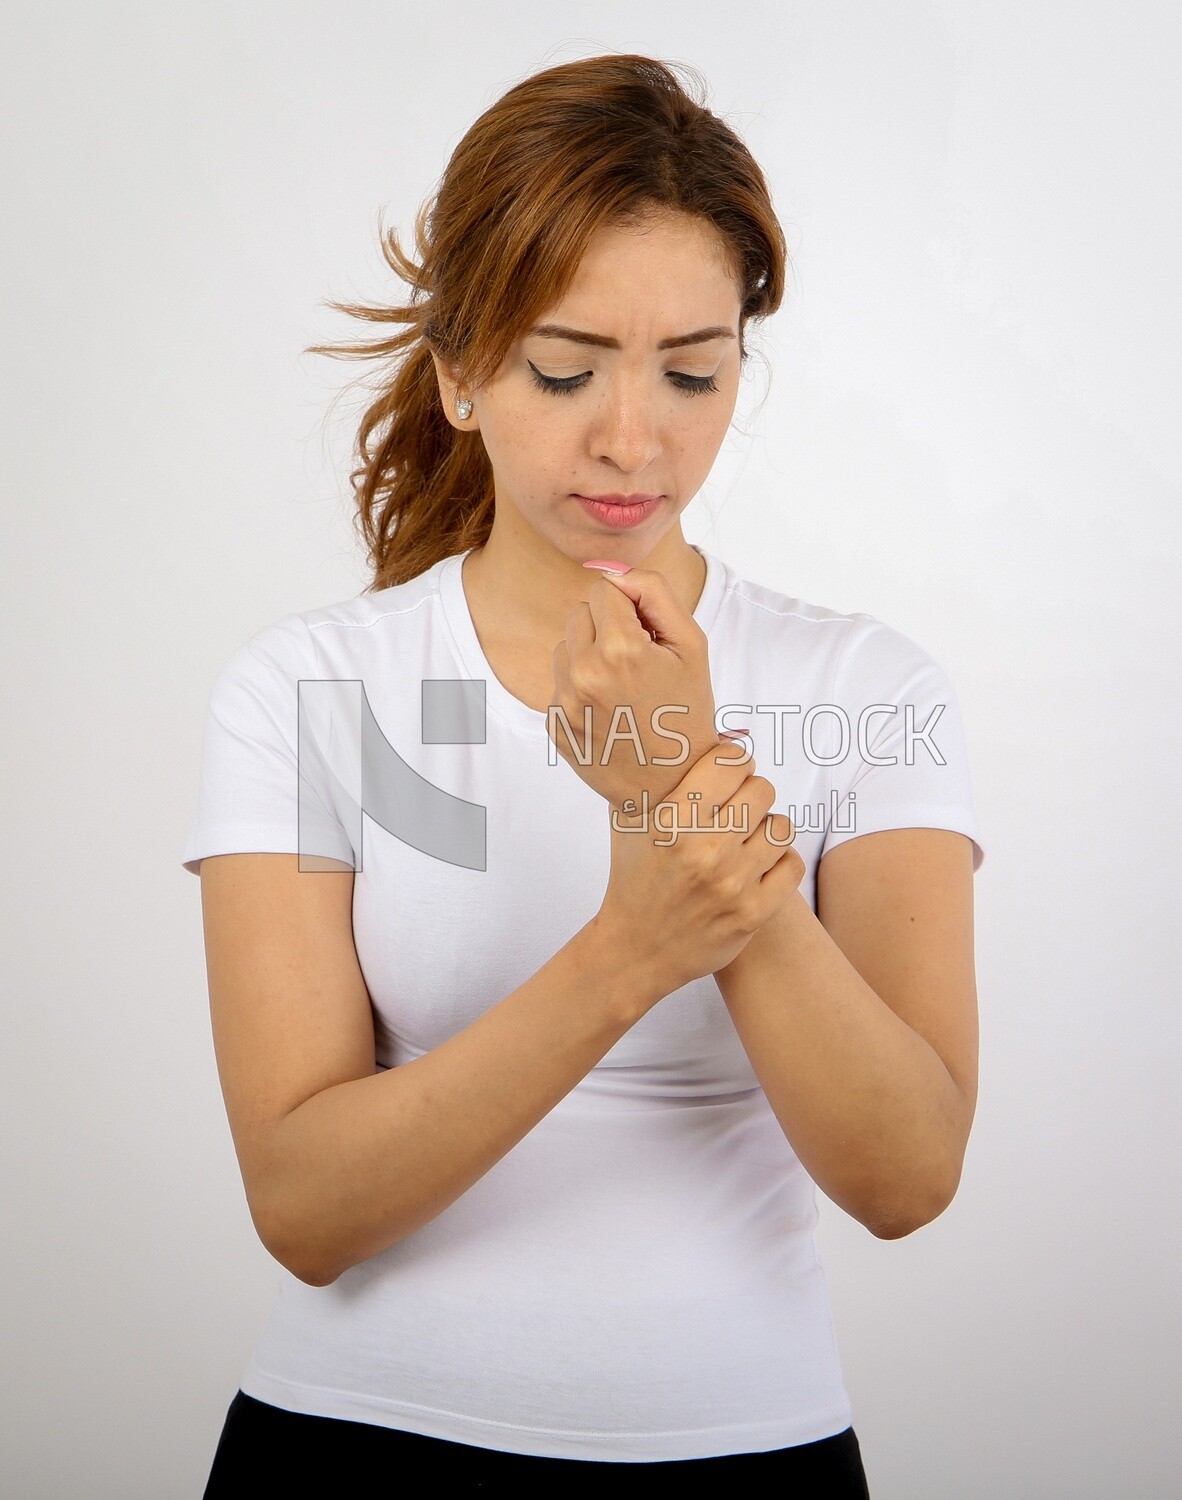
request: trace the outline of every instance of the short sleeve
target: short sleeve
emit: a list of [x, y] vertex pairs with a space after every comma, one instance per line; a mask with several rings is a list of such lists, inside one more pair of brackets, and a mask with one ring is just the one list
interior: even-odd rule
[[[979, 869], [985, 856], [974, 808], [964, 728], [955, 692], [942, 667], [917, 644], [871, 615], [853, 615], [850, 630], [835, 668], [833, 698], [849, 729], [846, 753], [838, 760], [839, 743], [831, 744], [830, 818], [821, 854], [858, 835], [906, 827], [945, 828], [965, 834], [973, 843], [973, 869]], [[840, 715], [834, 714], [835, 734], [841, 726]]]
[[331, 800], [301, 766], [299, 752], [299, 681], [316, 678], [316, 650], [306, 623], [296, 614], [264, 628], [229, 656], [214, 680], [205, 717], [195, 815], [182, 855], [183, 868], [198, 875], [201, 861], [207, 855], [244, 852], [269, 852], [324, 856], [356, 868], [352, 844]]

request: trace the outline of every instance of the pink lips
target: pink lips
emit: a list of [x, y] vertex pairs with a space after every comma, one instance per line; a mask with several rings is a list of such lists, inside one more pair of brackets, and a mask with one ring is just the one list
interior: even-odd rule
[[640, 493], [629, 495], [617, 494], [593, 496], [580, 495], [576, 498], [592, 500], [599, 503], [619, 505], [630, 504], [640, 504], [658, 500], [660, 496]]
[[643, 523], [660, 503], [662, 496], [642, 496], [633, 502], [631, 497], [604, 497], [591, 498], [576, 494], [574, 497], [587, 513], [595, 519], [613, 529], [628, 529]]

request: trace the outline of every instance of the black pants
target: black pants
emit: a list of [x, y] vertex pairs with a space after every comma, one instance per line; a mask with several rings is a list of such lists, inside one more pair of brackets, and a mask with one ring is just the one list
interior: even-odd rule
[[240, 1500], [253, 1496], [282, 1495], [288, 1500], [361, 1492], [368, 1484], [363, 1464], [383, 1465], [394, 1494], [398, 1475], [428, 1474], [440, 1493], [530, 1496], [532, 1486], [554, 1485], [561, 1495], [651, 1496], [666, 1493], [655, 1486], [691, 1480], [787, 1482], [777, 1493], [789, 1500], [870, 1500], [858, 1442], [853, 1426], [829, 1438], [777, 1450], [686, 1460], [621, 1463], [552, 1458], [505, 1453], [362, 1422], [295, 1413], [258, 1400], [239, 1390], [230, 1404], [202, 1500]]

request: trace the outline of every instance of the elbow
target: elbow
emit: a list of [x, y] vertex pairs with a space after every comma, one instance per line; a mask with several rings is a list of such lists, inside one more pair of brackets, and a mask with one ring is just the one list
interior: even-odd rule
[[308, 1236], [296, 1234], [280, 1235], [273, 1228], [265, 1235], [260, 1229], [260, 1239], [270, 1255], [293, 1276], [307, 1286], [321, 1288], [326, 1287], [335, 1282], [348, 1266], [339, 1262], [331, 1264], [323, 1254], [317, 1255], [314, 1247], [308, 1243]]
[[306, 1246], [293, 1245], [290, 1241], [279, 1242], [259, 1235], [269, 1254], [289, 1273], [307, 1286], [321, 1288], [326, 1287], [334, 1283], [347, 1267], [340, 1265], [329, 1267], [323, 1262], [317, 1261], [309, 1255]]
[[322, 1288], [332, 1285], [338, 1278], [340, 1272], [325, 1272], [315, 1269], [303, 1269], [291, 1265], [285, 1267], [294, 1276], [306, 1285], [317, 1288]]
[[913, 1218], [903, 1219], [879, 1220], [870, 1222], [867, 1226], [875, 1237], [881, 1240], [895, 1240], [903, 1238], [915, 1232], [930, 1220], [917, 1221]]
[[959, 1171], [954, 1182], [943, 1184], [940, 1189], [920, 1201], [901, 1204], [897, 1202], [864, 1220], [874, 1237], [884, 1240], [903, 1239], [929, 1224], [942, 1215], [951, 1204], [959, 1186]]
[[922, 1213], [898, 1214], [869, 1220], [867, 1226], [875, 1237], [882, 1240], [895, 1240], [907, 1237], [930, 1223], [942, 1213], [947, 1204]]
[[331, 1285], [337, 1278], [342, 1268], [331, 1269], [321, 1260], [316, 1259], [310, 1252], [310, 1247], [293, 1238], [279, 1239], [273, 1237], [267, 1238], [260, 1235], [269, 1254], [290, 1274], [305, 1285], [312, 1287], [325, 1287]]
[[341, 1260], [340, 1247], [329, 1240], [330, 1221], [322, 1206], [311, 1206], [307, 1191], [291, 1168], [291, 1159], [280, 1154], [274, 1147], [272, 1137], [272, 1148], [266, 1158], [254, 1157], [249, 1173], [243, 1169], [243, 1181], [250, 1215], [260, 1242], [269, 1255], [293, 1277], [310, 1287], [327, 1287], [337, 1280], [350, 1263]]
[[331, 1238], [331, 1227], [323, 1210], [307, 1217], [252, 1208], [252, 1217], [261, 1242], [269, 1254], [289, 1273], [308, 1287], [323, 1288], [332, 1285], [346, 1272], [365, 1260], [405, 1238], [405, 1233], [387, 1238], [367, 1248], [345, 1243], [340, 1235]]
[[299, 1281], [311, 1287], [325, 1287], [332, 1284], [347, 1267], [340, 1264], [329, 1266], [325, 1258], [316, 1255], [305, 1230], [292, 1224], [289, 1216], [282, 1216], [275, 1211], [274, 1204], [253, 1203], [248, 1199], [252, 1220], [261, 1243], [270, 1256]]

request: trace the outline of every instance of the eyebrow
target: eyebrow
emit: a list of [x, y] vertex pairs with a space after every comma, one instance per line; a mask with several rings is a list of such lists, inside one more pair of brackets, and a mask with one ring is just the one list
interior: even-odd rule
[[[554, 324], [542, 324], [529, 330], [529, 336], [545, 337], [611, 349], [620, 349], [620, 343], [613, 338]], [[715, 326], [698, 330], [694, 332], [662, 340], [657, 344], [657, 348], [663, 350], [708, 342], [720, 338], [735, 338], [734, 331], [728, 327]]]

